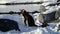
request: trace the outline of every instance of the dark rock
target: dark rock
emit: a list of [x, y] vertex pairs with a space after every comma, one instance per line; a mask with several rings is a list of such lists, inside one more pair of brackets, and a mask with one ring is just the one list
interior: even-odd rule
[[12, 30], [15, 30], [13, 29], [20, 31], [19, 26], [18, 28], [18, 23], [16, 21], [8, 19], [0, 19], [0, 31], [5, 32]]

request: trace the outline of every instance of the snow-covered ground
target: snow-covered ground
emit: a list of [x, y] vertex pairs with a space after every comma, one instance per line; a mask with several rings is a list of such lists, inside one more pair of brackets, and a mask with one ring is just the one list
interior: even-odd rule
[[11, 2], [56, 2], [58, 0], [0, 0], [0, 3], [4, 3]]
[[[36, 4], [32, 5], [14, 5], [10, 6], [0, 5], [0, 12], [3, 12], [1, 11], [6, 12], [12, 11], [17, 12], [20, 10], [18, 9], [24, 9], [31, 12], [33, 11], [37, 11], [35, 10], [39, 11], [39, 7], [40, 9], [39, 5], [34, 5]], [[33, 7], [33, 8], [32, 9], [32, 7]], [[35, 8], [35, 9], [34, 10], [34, 8]]]
[[[9, 15], [4, 14], [3, 16], [1, 13], [0, 18], [7, 19], [9, 19], [17, 21], [20, 29], [21, 31], [20, 32], [18, 31], [13, 30], [6, 32], [1, 32], [0, 30], [0, 34], [60, 34], [60, 32], [57, 32], [57, 25], [59, 24], [60, 20], [53, 21], [53, 22], [48, 24], [50, 25], [44, 28], [40, 27], [26, 27], [24, 23], [24, 19], [22, 15], [19, 15], [15, 14], [17, 15], [12, 14], [14, 15], [7, 14]], [[41, 8], [39, 3], [39, 5], [35, 4], [31, 5], [32, 4], [28, 5], [14, 5], [10, 6], [0, 5], [0, 12], [7, 12], [11, 11], [18, 12], [20, 8], [21, 9], [24, 9], [31, 12], [33, 11], [37, 11], [35, 10], [40, 11], [40, 7]], [[53, 0], [17, 0], [19, 1], [15, 0], [0, 0], [0, 3], [13, 2], [30, 2], [34, 1], [32, 2], [41, 1], [48, 1], [48, 5], [50, 3], [53, 3], [57, 1], [55, 0], [51, 1]], [[51, 6], [53, 7], [49, 6], [45, 8], [49, 10], [46, 11], [50, 11], [48, 12], [53, 11], [56, 9], [58, 10], [60, 7], [60, 6], [55, 6], [57, 7]], [[47, 2], [46, 2], [41, 5], [45, 5], [46, 7]], [[35, 17], [35, 16], [38, 17], [36, 15], [39, 15], [37, 14], [32, 16]], [[55, 25], [55, 29], [54, 27]], [[32, 14], [31, 13], [31, 15], [32, 15]]]
[[[6, 15], [0, 15], [0, 18], [6, 19], [10, 19], [14, 20], [18, 22], [19, 28], [21, 31], [20, 32], [18, 31], [13, 30], [6, 32], [1, 32], [0, 30], [0, 34], [60, 34], [60, 32], [57, 32], [57, 23], [53, 23], [53, 22], [49, 24], [50, 25], [44, 28], [40, 27], [26, 27], [24, 24], [23, 20], [24, 20], [22, 15], [8, 15], [4, 14]], [[55, 28], [52, 27], [56, 26], [55, 27]], [[59, 23], [59, 22], [58, 21], [58, 23]]]

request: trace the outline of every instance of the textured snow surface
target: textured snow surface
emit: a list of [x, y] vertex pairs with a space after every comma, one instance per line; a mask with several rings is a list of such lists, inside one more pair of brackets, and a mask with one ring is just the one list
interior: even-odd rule
[[58, 0], [0, 0], [0, 3], [5, 3], [10, 2], [14, 3], [17, 2], [56, 2]]
[[[20, 33], [19, 31], [12, 30], [7, 32], [1, 32], [0, 30], [0, 34], [60, 34], [59, 30], [57, 33], [58, 25], [60, 24], [60, 20], [54, 21], [54, 22], [49, 24], [49, 26], [43, 28], [41, 27], [26, 27], [24, 23], [24, 19], [22, 15], [16, 15], [12, 14], [14, 15], [7, 14], [9, 15], [3, 14], [5, 15], [0, 15], [0, 18], [7, 19], [9, 19], [17, 21], [17, 22], [19, 26], [20, 31], [21, 29]], [[20, 8], [21, 9], [24, 9], [31, 12], [36, 11], [40, 11], [40, 8], [42, 12], [44, 9], [45, 11], [45, 8], [48, 9], [48, 11], [47, 9], [45, 13], [44, 11], [44, 14], [49, 13], [53, 11], [59, 10], [60, 8], [60, 6], [55, 6], [57, 7], [53, 6], [51, 7], [49, 6], [44, 8], [42, 11], [42, 8], [39, 6], [41, 5], [34, 4], [32, 5], [16, 5], [10, 6], [0, 5], [0, 12], [7, 12], [11, 11], [18, 12]], [[52, 3], [56, 3], [57, 0], [0, 0], [0, 3], [15, 2], [32, 2], [41, 1], [45, 1], [43, 2], [45, 3], [41, 4], [45, 6]], [[30, 14], [34, 17], [35, 20], [37, 18], [39, 14], [37, 13], [36, 13], [34, 15]], [[36, 25], [39, 25], [37, 26], [41, 25], [39, 21], [38, 22], [38, 18], [36, 21]]]
[[[18, 31], [13, 30], [6, 32], [1, 32], [0, 30], [0, 34], [60, 34], [58, 31], [57, 33], [57, 23], [52, 23], [48, 24], [51, 25], [44, 28], [40, 27], [26, 27], [24, 24], [23, 20], [24, 20], [22, 15], [18, 16], [20, 15], [0, 15], [0, 18], [6, 19], [10, 19], [14, 20], [18, 22], [19, 28], [21, 31], [20, 32]], [[55, 28], [52, 27], [56, 26], [55, 27]]]

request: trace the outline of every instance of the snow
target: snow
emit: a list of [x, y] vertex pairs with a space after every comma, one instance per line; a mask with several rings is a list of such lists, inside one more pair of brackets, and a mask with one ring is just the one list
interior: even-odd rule
[[[13, 11], [18, 12], [20, 8], [21, 9], [24, 9], [31, 12], [33, 11], [37, 11], [35, 10], [39, 11], [39, 7], [40, 9], [39, 5], [38, 5], [32, 4], [34, 5], [17, 5], [7, 6], [3, 6], [5, 7], [0, 6], [0, 11], [6, 12]], [[33, 8], [32, 9], [32, 7], [33, 7]], [[35, 8], [35, 9], [34, 10], [34, 8]]]
[[[42, 28], [42, 27], [27, 27], [25, 26], [23, 21], [24, 20], [22, 15], [7, 15], [5, 14], [5, 15], [0, 15], [1, 18], [3, 18], [3, 19], [11, 19], [14, 20], [18, 22], [19, 28], [21, 30], [20, 32], [19, 31], [12, 30], [7, 32], [2, 32], [0, 31], [1, 34], [60, 34], [59, 32], [56, 31], [57, 29], [56, 27], [58, 26], [56, 25], [57, 23], [49, 23], [49, 26], [45, 27], [45, 28]], [[55, 28], [53, 28], [55, 26]], [[56, 29], [55, 28], [56, 28]]]
[[5, 3], [10, 2], [14, 3], [19, 2], [56, 2], [58, 0], [0, 0], [0, 3]]
[[51, 7], [47, 10], [44, 12], [42, 13], [45, 14], [50, 13], [54, 11], [57, 11], [57, 6], [53, 6]]
[[[2, 32], [0, 31], [0, 34], [60, 34], [60, 32], [59, 31], [57, 33], [58, 25], [60, 24], [60, 20], [59, 19], [57, 21], [54, 21], [52, 23], [48, 23], [49, 24], [49, 26], [43, 28], [42, 27], [27, 27], [27, 26], [25, 26], [25, 24], [24, 24], [24, 19], [22, 15], [18, 15], [17, 14], [15, 15], [14, 13], [13, 15], [8, 14], [8, 15], [5, 14], [4, 15], [0, 14], [0, 18], [2, 18], [2, 19], [11, 19], [11, 20], [14, 20], [17, 21], [18, 24], [19, 26], [19, 28], [21, 31], [19, 32], [19, 31], [12, 30], [7, 32]], [[13, 5], [13, 6], [4, 6], [2, 5], [0, 6], [0, 12], [9, 12], [9, 11], [19, 12], [19, 9], [24, 9], [28, 11], [33, 12], [33, 11], [43, 11], [44, 10], [45, 11], [44, 14], [46, 14], [54, 11], [56, 11], [60, 9], [60, 6], [52, 6], [52, 7], [51, 6], [45, 7], [45, 8], [44, 7], [41, 7], [41, 5], [43, 6], [44, 5], [44, 6], [47, 6], [48, 4], [51, 4], [51, 3], [56, 3], [57, 0], [18, 0], [18, 1], [15, 0], [0, 0], [0, 3], [6, 3], [6, 2], [38, 2], [38, 1], [43, 1], [44, 3], [40, 5], [41, 4], [37, 5], [37, 4], [34, 4], [32, 5], [30, 4], [30, 5]], [[34, 18], [36, 21], [35, 22], [36, 25], [38, 25], [38, 26], [42, 25], [37, 18], [39, 16], [40, 13], [31, 14]], [[45, 9], [47, 9], [46, 12]], [[44, 9], [43, 8], [44, 8]]]

